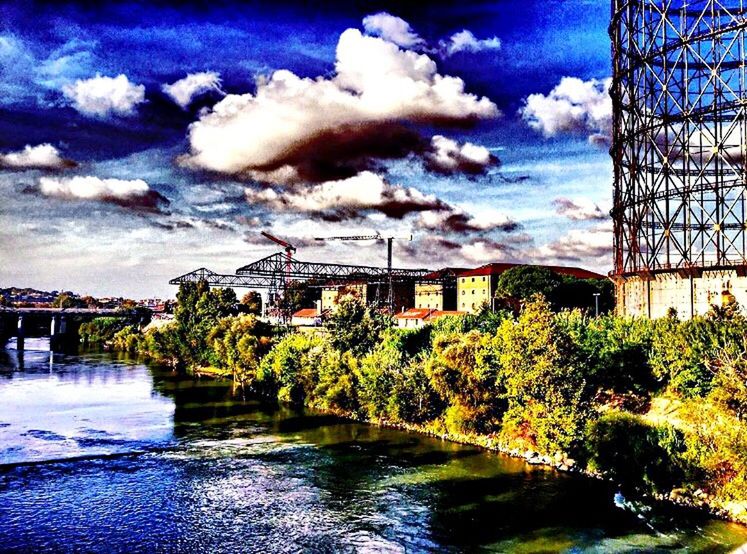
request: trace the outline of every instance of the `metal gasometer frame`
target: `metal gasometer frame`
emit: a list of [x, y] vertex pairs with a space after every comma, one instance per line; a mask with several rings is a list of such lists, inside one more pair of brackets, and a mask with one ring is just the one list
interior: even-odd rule
[[747, 108], [745, 64], [745, 29], [747, 25], [747, 0], [612, 0], [612, 16], [609, 32], [612, 40], [613, 80], [610, 92], [613, 102], [613, 138], [610, 153], [614, 161], [614, 206], [615, 274], [620, 276], [719, 267], [737, 267], [747, 265], [745, 213], [747, 146]]

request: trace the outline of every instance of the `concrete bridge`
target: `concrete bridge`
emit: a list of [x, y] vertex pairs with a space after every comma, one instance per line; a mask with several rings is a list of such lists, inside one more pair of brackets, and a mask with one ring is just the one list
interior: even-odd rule
[[17, 351], [23, 350], [26, 337], [50, 336], [50, 350], [54, 350], [66, 342], [77, 340], [78, 330], [81, 323], [99, 317], [115, 317], [135, 319], [140, 316], [130, 313], [112, 309], [61, 308], [16, 308], [6, 307], [0, 309], [0, 349], [11, 337], [16, 336]]

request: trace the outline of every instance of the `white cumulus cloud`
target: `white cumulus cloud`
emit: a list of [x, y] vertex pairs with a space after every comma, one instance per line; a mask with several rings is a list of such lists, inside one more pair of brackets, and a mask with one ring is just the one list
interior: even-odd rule
[[366, 171], [347, 179], [327, 182], [297, 190], [275, 189], [268, 188], [260, 190], [246, 189], [247, 200], [251, 203], [264, 205], [276, 211], [313, 213], [321, 215], [323, 219], [334, 221], [359, 217], [368, 211], [379, 212], [391, 217], [400, 218], [409, 213], [427, 210], [439, 210], [448, 209], [447, 205], [432, 195], [426, 195], [414, 188], [391, 184], [372, 172]]
[[95, 77], [83, 80], [77, 80], [72, 84], [63, 87], [63, 94], [71, 101], [74, 108], [85, 115], [100, 117], [112, 115], [126, 116], [134, 114], [136, 106], [144, 101], [145, 86], [132, 83], [123, 73], [114, 78], [98, 75]]
[[280, 70], [257, 82], [256, 94], [228, 95], [189, 127], [190, 152], [181, 161], [191, 167], [244, 176], [276, 183], [333, 180], [354, 175], [369, 167], [371, 159], [404, 157], [421, 143], [420, 137], [402, 123], [456, 123], [499, 116], [499, 110], [488, 98], [466, 93], [464, 83], [460, 78], [440, 75], [433, 60], [426, 55], [404, 50], [380, 38], [361, 35], [359, 30], [349, 29], [342, 33], [337, 48], [336, 73], [333, 77], [302, 78], [287, 70]]
[[475, 53], [488, 50], [499, 50], [501, 47], [501, 42], [498, 37], [494, 37], [486, 39], [479, 39], [470, 31], [465, 29], [452, 35], [448, 40], [440, 41], [440, 47], [444, 56], [450, 56], [460, 52], [464, 52]]
[[195, 97], [210, 91], [224, 94], [221, 88], [221, 81], [219, 73], [210, 71], [189, 74], [185, 77], [171, 84], [164, 84], [161, 89], [175, 101], [181, 108], [186, 109]]
[[468, 142], [460, 145], [457, 141], [440, 135], [434, 135], [431, 140], [431, 151], [425, 155], [426, 165], [433, 171], [448, 174], [458, 173], [481, 174], [492, 166], [497, 165], [498, 159], [485, 147]]
[[126, 180], [111, 178], [101, 178], [94, 176], [76, 176], [67, 178], [40, 177], [39, 182], [39, 190], [42, 195], [46, 196], [77, 200], [93, 200], [107, 202], [134, 209], [139, 209], [151, 211], [157, 210], [159, 205], [167, 202], [160, 194], [155, 191], [142, 179]]
[[602, 137], [607, 137], [611, 135], [612, 103], [608, 91], [612, 79], [597, 80], [593, 79], [586, 81], [573, 77], [564, 77], [560, 82], [548, 95], [534, 94], [528, 96], [523, 107], [520, 111], [522, 117], [530, 127], [548, 137], [554, 136], [566, 132], [583, 132], [590, 133], [589, 140], [598, 143]]
[[362, 21], [363, 26], [367, 34], [378, 36], [401, 47], [408, 48], [423, 46], [426, 42], [414, 32], [409, 23], [401, 18], [392, 15], [386, 12], [379, 13], [366, 16]]
[[48, 143], [44, 143], [36, 146], [26, 145], [24, 149], [19, 151], [0, 154], [0, 168], [14, 169], [18, 170], [29, 169], [61, 169], [73, 167], [76, 165], [73, 161], [63, 158], [56, 147]]

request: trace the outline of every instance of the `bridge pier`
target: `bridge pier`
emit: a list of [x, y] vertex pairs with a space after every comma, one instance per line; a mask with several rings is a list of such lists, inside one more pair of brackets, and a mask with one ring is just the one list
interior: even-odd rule
[[24, 327], [24, 318], [22, 314], [19, 313], [17, 323], [17, 331], [16, 350], [20, 351], [24, 350], [25, 328]]
[[67, 318], [63, 315], [59, 316], [55, 315], [51, 318], [50, 331], [50, 338], [49, 347], [50, 351], [55, 351], [64, 345], [66, 332], [67, 332]]

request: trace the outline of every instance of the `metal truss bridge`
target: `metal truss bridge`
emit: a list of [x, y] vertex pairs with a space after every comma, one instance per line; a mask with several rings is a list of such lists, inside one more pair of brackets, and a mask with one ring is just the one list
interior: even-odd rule
[[[205, 268], [201, 268], [168, 281], [172, 285], [203, 280], [212, 286], [278, 290], [282, 288], [287, 281], [313, 281], [325, 284], [329, 283], [340, 284], [358, 282], [375, 283], [388, 283], [390, 269], [381, 267], [311, 262], [304, 262], [288, 256], [281, 251], [239, 268], [235, 274], [220, 274]], [[391, 277], [394, 282], [407, 283], [423, 280], [433, 270], [425, 269], [406, 269], [392, 268]]]

